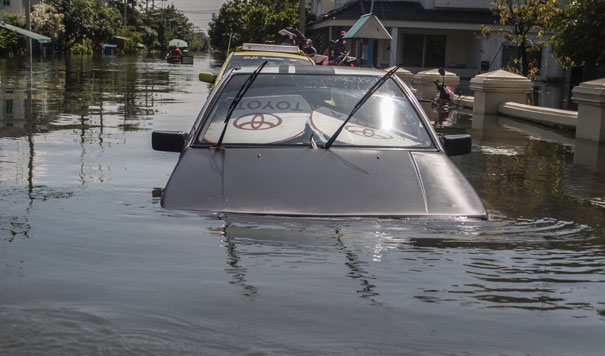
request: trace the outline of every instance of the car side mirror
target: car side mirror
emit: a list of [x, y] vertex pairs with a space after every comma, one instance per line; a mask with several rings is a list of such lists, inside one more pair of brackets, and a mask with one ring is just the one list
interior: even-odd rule
[[466, 134], [461, 134], [457, 135], [446, 135], [441, 137], [441, 141], [443, 145], [445, 152], [448, 156], [454, 156], [467, 154], [471, 152], [472, 144], [472, 139], [470, 135]]
[[152, 131], [152, 146], [153, 150], [171, 152], [182, 152], [188, 135], [186, 132], [178, 131]]
[[212, 73], [208, 72], [203, 72], [199, 73], [199, 80], [203, 82], [212, 83], [214, 83], [215, 79], [215, 77]]

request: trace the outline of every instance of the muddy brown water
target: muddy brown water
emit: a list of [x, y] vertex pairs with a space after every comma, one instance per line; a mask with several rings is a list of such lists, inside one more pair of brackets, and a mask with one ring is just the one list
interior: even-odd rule
[[206, 97], [209, 86], [197, 80], [197, 72], [216, 69], [217, 63], [207, 56], [196, 56], [193, 66], [167, 64], [163, 60], [143, 57], [109, 58], [80, 57], [34, 60], [31, 69], [23, 59], [0, 59], [1, 104], [0, 121], [0, 355], [227, 355], [388, 354], [507, 355], [602, 354], [605, 341], [605, 176], [602, 172], [602, 145], [576, 145], [572, 135], [504, 118], [490, 118], [478, 129], [469, 113], [441, 115], [430, 112], [440, 133], [472, 133], [474, 140], [473, 153], [453, 159], [481, 196], [489, 210], [490, 220], [330, 220], [240, 216], [162, 210], [158, 196], [178, 158], [176, 154], [151, 151], [150, 130], [189, 130]]

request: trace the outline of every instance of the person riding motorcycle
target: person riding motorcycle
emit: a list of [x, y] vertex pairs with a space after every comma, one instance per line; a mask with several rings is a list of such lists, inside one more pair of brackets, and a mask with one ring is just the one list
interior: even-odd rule
[[346, 41], [344, 37], [347, 33], [345, 30], [340, 32], [341, 37], [335, 42], [334, 47], [335, 58], [332, 64], [335, 65], [342, 65], [346, 63], [351, 63], [355, 61], [356, 57], [349, 56], [350, 51], [346, 50]]
[[173, 46], [171, 52], [171, 56], [174, 57], [180, 57], [182, 56], [182, 52], [177, 46]]

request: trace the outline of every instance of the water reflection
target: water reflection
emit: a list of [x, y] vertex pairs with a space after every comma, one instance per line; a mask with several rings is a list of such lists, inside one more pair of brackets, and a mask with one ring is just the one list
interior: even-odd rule
[[231, 284], [239, 287], [243, 296], [252, 301], [257, 293], [257, 287], [246, 283], [247, 268], [241, 266], [241, 259], [234, 236], [230, 230], [230, 222], [223, 227], [222, 232], [224, 238], [222, 243], [226, 250], [227, 254], [227, 263], [230, 267], [224, 270], [232, 277]]
[[573, 162], [575, 164], [584, 166], [594, 171], [598, 172], [601, 176], [605, 176], [605, 142], [600, 143], [581, 139], [575, 139], [575, 152]]
[[[301, 263], [325, 264], [332, 263], [326, 254], [336, 253], [341, 261], [347, 268], [346, 277], [358, 282], [361, 288], [354, 290], [362, 299], [367, 299], [371, 305], [382, 305], [376, 298], [379, 294], [371, 281], [375, 278], [364, 268], [370, 264], [363, 259], [349, 246], [341, 231], [337, 228], [333, 228], [325, 222], [309, 220], [305, 223], [295, 220], [279, 219], [290, 228], [286, 231], [278, 225], [266, 225], [262, 223], [266, 218], [224, 217], [227, 222], [220, 230], [212, 229], [223, 236], [222, 243], [226, 250], [228, 268], [224, 270], [233, 278], [230, 283], [239, 287], [242, 295], [252, 301], [258, 292], [258, 287], [252, 285], [247, 279], [248, 268], [245, 261], [248, 260], [251, 267], [258, 267], [263, 265], [263, 260], [272, 262], [272, 266], [276, 266], [276, 260], [283, 260], [285, 264], [293, 264], [293, 267]], [[307, 222], [319, 227], [315, 229], [307, 228]]]
[[1, 87], [0, 137], [21, 137], [31, 133], [41, 133], [56, 130], [74, 129], [81, 130], [94, 130], [98, 139], [102, 141], [103, 131], [107, 126], [125, 131], [144, 129], [144, 121], [156, 112], [163, 101], [160, 94], [182, 90], [190, 79], [186, 76], [170, 73], [169, 67], [163, 70], [153, 66], [153, 60], [148, 64], [140, 59], [109, 60], [86, 56], [59, 58], [35, 61], [31, 65], [31, 69], [16, 59], [0, 59], [0, 72], [3, 76]]
[[361, 298], [369, 300], [372, 305], [382, 305], [382, 303], [377, 301], [376, 298], [379, 294], [376, 290], [376, 286], [370, 282], [376, 278], [371, 275], [364, 269], [364, 265], [367, 266], [369, 262], [364, 262], [357, 254], [347, 247], [339, 230], [336, 230], [335, 243], [337, 250], [345, 256], [345, 265], [349, 268], [350, 272], [346, 276], [359, 281], [361, 287], [362, 288], [356, 291]]
[[[454, 161], [464, 172], [491, 211], [491, 223], [497, 224], [488, 228], [489, 233], [478, 234], [478, 240], [464, 241], [436, 238], [410, 239], [415, 246], [449, 249], [462, 249], [470, 254], [475, 250], [480, 257], [468, 259], [466, 271], [481, 282], [458, 284], [444, 296], [439, 297], [433, 294], [418, 296], [425, 301], [438, 302], [453, 301], [452, 294], [471, 296], [479, 302], [489, 302], [489, 308], [515, 308], [533, 310], [582, 309], [600, 312], [602, 305], [594, 299], [589, 302], [568, 300], [565, 295], [579, 288], [572, 285], [603, 283], [604, 265], [603, 241], [600, 237], [605, 236], [604, 216], [605, 178], [602, 165], [603, 145], [573, 139], [573, 132], [561, 131], [497, 115], [474, 115], [469, 123], [467, 113], [456, 111], [443, 115], [431, 114], [436, 129], [440, 134], [457, 133], [470, 133], [473, 137], [473, 153], [465, 157], [455, 157]], [[509, 251], [507, 259], [492, 250]], [[490, 282], [507, 286], [489, 286]]]
[[[151, 129], [151, 117], [161, 111], [164, 105], [175, 102], [173, 98], [164, 96], [172, 92], [185, 92], [188, 82], [192, 80], [188, 73], [158, 64], [161, 60], [150, 58], [124, 58], [109, 60], [101, 57], [74, 57], [38, 59], [29, 63], [18, 58], [0, 58], [0, 139], [3, 143], [0, 147], [0, 182], [10, 182], [19, 186], [1, 191], [2, 198], [22, 207], [21, 213], [9, 213], [7, 209], [0, 209], [0, 231], [7, 231], [10, 242], [16, 236], [29, 236], [30, 212], [36, 200], [70, 197], [76, 192], [73, 185], [66, 189], [48, 187], [54, 183], [62, 186], [71, 181], [77, 181], [81, 191], [87, 183], [102, 183], [111, 179], [108, 175], [114, 162], [100, 159], [117, 145], [125, 145], [129, 133]], [[26, 203], [17, 198], [22, 193], [27, 196]], [[63, 167], [59, 173], [54, 168], [56, 164]]]
[[[590, 226], [549, 218], [536, 220], [520, 218], [514, 221], [497, 214], [491, 221], [447, 220], [425, 220], [417, 219], [384, 221], [363, 219], [344, 224], [338, 221], [322, 220], [270, 219], [236, 215], [224, 216], [225, 225], [219, 229], [227, 256], [227, 272], [244, 297], [251, 301], [270, 285], [281, 280], [278, 276], [288, 267], [304, 270], [305, 279], [287, 282], [301, 283], [314, 291], [307, 278], [318, 278], [319, 285], [324, 277], [339, 285], [335, 278], [340, 264], [346, 266], [346, 273], [341, 277], [356, 281], [359, 287], [350, 289], [348, 293], [369, 301], [371, 306], [394, 307], [403, 299], [410, 297], [426, 303], [470, 305], [481, 308], [508, 308], [530, 310], [570, 310], [597, 313], [603, 308], [597, 294], [584, 295], [583, 290], [605, 290], [605, 243]], [[268, 284], [259, 272], [277, 278]], [[375, 258], [377, 245], [380, 251], [380, 259]], [[379, 226], [380, 232], [374, 231]]]
[[453, 158], [474, 186], [488, 208], [497, 209], [512, 218], [520, 217], [541, 218], [545, 216], [553, 216], [599, 226], [605, 213], [601, 210], [605, 196], [605, 177], [602, 173], [605, 160], [601, 159], [604, 153], [603, 144], [592, 143], [574, 139], [571, 131], [557, 130], [511, 118], [495, 115], [472, 115], [467, 111], [454, 110], [446, 113], [433, 112], [425, 103], [423, 107], [433, 122], [435, 128], [439, 134], [470, 133], [473, 138], [473, 151], [471, 155]]

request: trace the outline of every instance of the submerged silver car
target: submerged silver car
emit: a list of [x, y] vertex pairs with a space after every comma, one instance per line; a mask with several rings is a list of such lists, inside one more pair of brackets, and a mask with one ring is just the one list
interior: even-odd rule
[[246, 67], [230, 72], [208, 98], [190, 133], [157, 131], [152, 134], [153, 149], [181, 152], [180, 159], [169, 180], [162, 196], [162, 207], [169, 209], [204, 210], [237, 213], [335, 217], [462, 217], [487, 218], [485, 207], [472, 187], [447, 156], [471, 152], [471, 139], [469, 135], [437, 136], [424, 112], [406, 85], [396, 77], [379, 70], [339, 67], [311, 66], [270, 66], [256, 68]]

